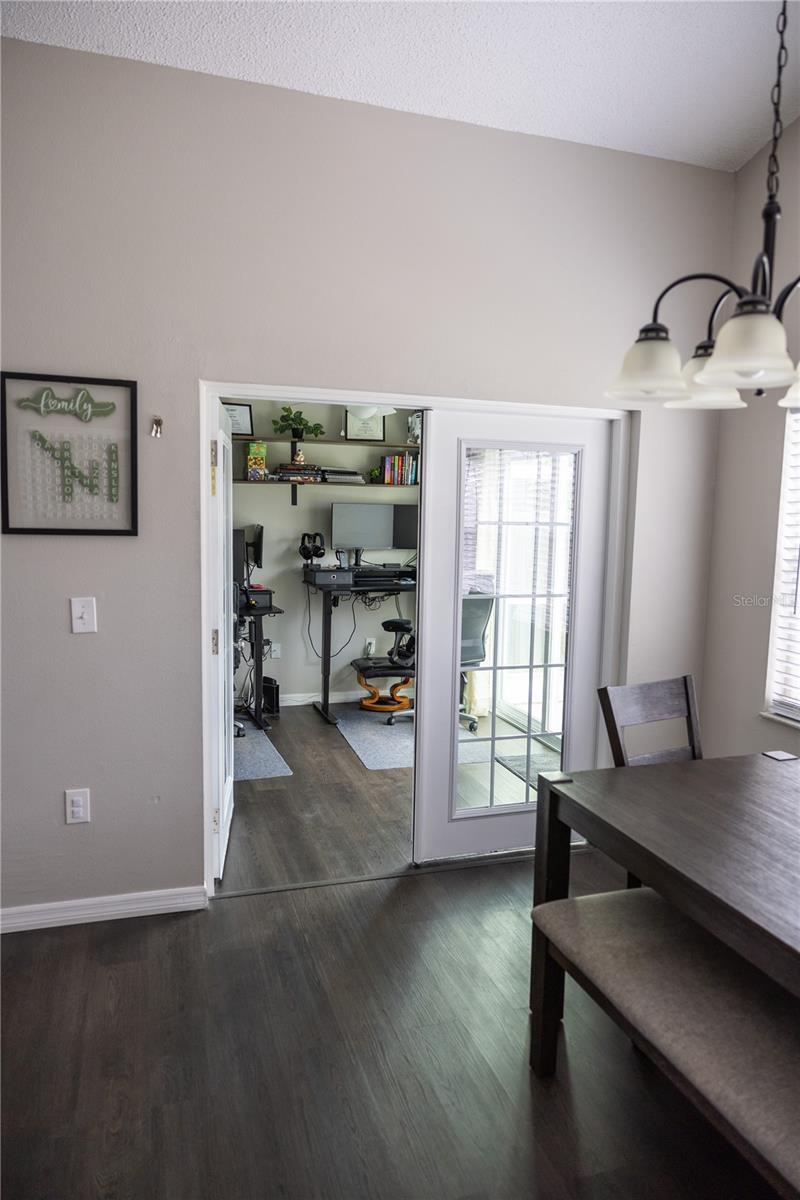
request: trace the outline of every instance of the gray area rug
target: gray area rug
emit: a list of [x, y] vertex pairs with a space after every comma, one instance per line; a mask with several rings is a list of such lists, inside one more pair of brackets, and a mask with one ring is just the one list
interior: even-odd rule
[[[372, 770], [412, 767], [414, 762], [414, 720], [399, 718], [393, 726], [386, 726], [386, 714], [371, 713], [354, 704], [332, 706], [332, 710], [339, 719], [338, 729], [366, 768]], [[462, 728], [459, 735], [461, 744], [459, 756], [460, 762], [477, 762], [488, 761], [490, 744], [477, 742], [473, 735]]]
[[245, 720], [246, 737], [234, 739], [234, 780], [239, 781], [262, 779], [293, 775], [292, 771], [286, 762], [262, 731]]
[[[534, 787], [540, 772], [560, 770], [560, 753], [545, 749], [541, 749], [535, 753], [531, 752], [528, 781]], [[526, 756], [511, 756], [505, 757], [498, 754], [497, 761], [518, 777], [524, 781], [526, 777]]]

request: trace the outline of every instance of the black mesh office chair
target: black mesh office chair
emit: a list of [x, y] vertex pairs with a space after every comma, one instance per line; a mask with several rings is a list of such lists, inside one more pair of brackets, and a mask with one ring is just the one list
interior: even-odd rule
[[[354, 659], [350, 664], [357, 672], [359, 683], [371, 694], [360, 703], [367, 710], [389, 712], [385, 723], [392, 726], [399, 717], [414, 718], [414, 711], [409, 697], [399, 695], [399, 690], [408, 685], [415, 676], [415, 648], [411, 622], [406, 620], [392, 620], [383, 623], [383, 628], [395, 634], [395, 643], [387, 657]], [[484, 662], [486, 657], [486, 633], [494, 602], [494, 598], [476, 594], [462, 598], [462, 616], [459, 707], [458, 721], [466, 723], [471, 732], [476, 732], [478, 725], [478, 717], [467, 711], [464, 699], [468, 671]], [[369, 679], [399, 677], [400, 681], [391, 688], [388, 696], [381, 695], [380, 691], [370, 683]]]

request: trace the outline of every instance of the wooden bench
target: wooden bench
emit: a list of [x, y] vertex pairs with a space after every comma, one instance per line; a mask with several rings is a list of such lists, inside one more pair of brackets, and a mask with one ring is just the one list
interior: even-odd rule
[[[667, 903], [649, 888], [541, 903], [532, 910], [535, 927], [546, 940], [546, 956], [567, 971], [623, 1029], [631, 1039], [747, 1158], [782, 1196], [800, 1198], [800, 1002]], [[532, 1064], [537, 1074], [553, 1073], [559, 1024], [534, 1011]]]

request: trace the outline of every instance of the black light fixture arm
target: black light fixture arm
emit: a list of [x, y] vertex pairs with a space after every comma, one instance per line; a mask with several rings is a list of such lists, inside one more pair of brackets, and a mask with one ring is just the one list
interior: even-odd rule
[[781, 322], [783, 318], [783, 311], [788, 300], [795, 290], [800, 288], [800, 276], [799, 276], [785, 286], [779, 294], [774, 306], [774, 314]]
[[674, 289], [686, 283], [697, 280], [710, 280], [724, 284], [728, 292], [734, 292], [740, 300], [745, 294], [745, 290], [729, 279], [720, 275], [712, 273], [696, 273], [684, 276], [677, 279], [664, 288], [656, 300], [653, 308], [652, 323], [656, 325], [659, 321], [659, 309], [664, 298]]
[[715, 336], [715, 324], [720, 311], [729, 297], [734, 294], [733, 289], [729, 287], [720, 294], [713, 307], [709, 317], [707, 333], [707, 340], [713, 343]]

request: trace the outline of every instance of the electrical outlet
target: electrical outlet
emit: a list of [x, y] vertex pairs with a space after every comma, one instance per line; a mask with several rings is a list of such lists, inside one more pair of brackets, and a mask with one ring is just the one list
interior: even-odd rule
[[83, 789], [66, 789], [65, 794], [65, 818], [67, 824], [78, 823], [90, 823], [90, 791], [87, 787]]
[[281, 659], [281, 652], [282, 648], [280, 643], [272, 642], [271, 648], [270, 657], [274, 659]]
[[95, 597], [72, 597], [70, 601], [71, 615], [71, 628], [73, 633], [97, 633], [97, 620], [96, 601]]
[[376, 640], [374, 637], [370, 637], [365, 640], [365, 656], [370, 658], [375, 655], [376, 647]]

